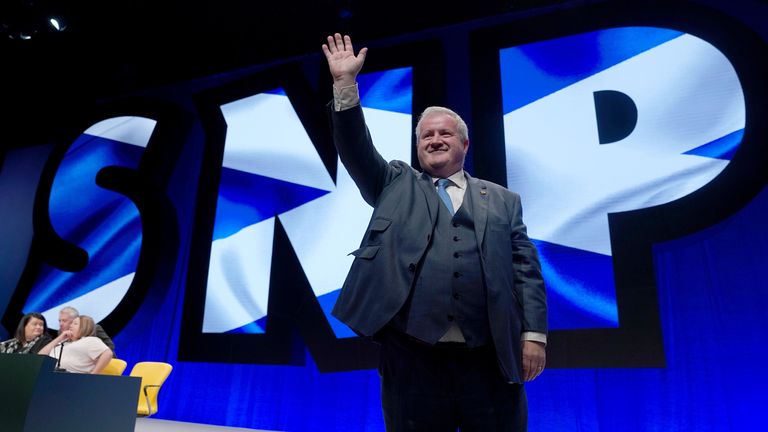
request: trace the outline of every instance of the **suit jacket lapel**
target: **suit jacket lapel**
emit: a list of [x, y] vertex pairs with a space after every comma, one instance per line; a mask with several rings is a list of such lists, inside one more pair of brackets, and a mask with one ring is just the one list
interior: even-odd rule
[[432, 182], [432, 178], [429, 174], [422, 172], [417, 183], [418, 183], [424, 193], [424, 196], [427, 202], [427, 206], [432, 227], [436, 222], [438, 210], [438, 205], [440, 205], [439, 198], [435, 190], [435, 186]]
[[475, 179], [469, 176], [469, 174], [465, 173], [467, 180], [467, 189], [466, 194], [471, 194], [471, 201], [472, 207], [471, 209], [475, 227], [475, 232], [479, 248], [481, 251], [486, 230], [488, 214], [489, 197], [485, 183], [481, 180]]

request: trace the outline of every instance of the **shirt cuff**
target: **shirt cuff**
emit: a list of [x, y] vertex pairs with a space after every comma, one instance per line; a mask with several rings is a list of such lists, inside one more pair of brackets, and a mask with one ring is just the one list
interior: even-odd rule
[[333, 86], [334, 107], [334, 112], [343, 111], [354, 107], [360, 104], [359, 92], [357, 82], [353, 85], [347, 86], [340, 88]]
[[528, 340], [542, 343], [546, 345], [547, 341], [547, 336], [545, 333], [533, 332], [523, 332], [522, 335], [521, 340], [526, 341]]

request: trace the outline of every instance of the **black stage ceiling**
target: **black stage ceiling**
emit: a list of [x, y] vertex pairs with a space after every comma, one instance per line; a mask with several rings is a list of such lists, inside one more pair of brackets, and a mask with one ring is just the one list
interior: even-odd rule
[[[418, 1], [390, 0], [383, 2], [344, 0], [287, 1], [231, 0], [3, 0], [0, 4], [0, 52], [3, 57], [0, 79], [4, 120], [0, 126], [0, 144], [6, 148], [39, 143], [46, 140], [52, 128], [40, 127], [41, 122], [53, 124], [82, 107], [104, 98], [304, 54], [317, 52], [329, 31], [349, 32], [358, 41], [374, 40], [501, 14], [567, 3], [590, 3], [549, 0], [530, 0]], [[47, 21], [50, 16], [59, 16], [65, 30], [56, 32]]]

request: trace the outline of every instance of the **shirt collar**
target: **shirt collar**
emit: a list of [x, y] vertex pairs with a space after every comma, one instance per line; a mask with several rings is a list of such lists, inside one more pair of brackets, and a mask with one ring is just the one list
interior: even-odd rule
[[[460, 170], [446, 178], [449, 180], [457, 187], [461, 189], [466, 189], [467, 180], [465, 175], [464, 170]], [[434, 184], [440, 177], [432, 177], [432, 183]]]

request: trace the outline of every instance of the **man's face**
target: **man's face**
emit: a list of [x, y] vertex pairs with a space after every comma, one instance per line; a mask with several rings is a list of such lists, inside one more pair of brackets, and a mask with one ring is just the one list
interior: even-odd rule
[[436, 113], [430, 115], [422, 120], [417, 146], [418, 159], [423, 170], [432, 176], [444, 178], [449, 176], [462, 169], [469, 143], [468, 139], [463, 141], [459, 136], [456, 120], [446, 114]]
[[58, 318], [59, 326], [59, 331], [62, 332], [70, 329], [71, 324], [74, 318], [72, 316], [65, 312], [61, 312], [59, 315], [59, 320]]

